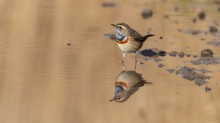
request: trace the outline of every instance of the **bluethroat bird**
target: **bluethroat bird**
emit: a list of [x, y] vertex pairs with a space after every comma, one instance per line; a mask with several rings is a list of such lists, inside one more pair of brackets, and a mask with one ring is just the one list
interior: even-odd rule
[[145, 85], [143, 84], [152, 84], [149, 82], [145, 81], [142, 77], [142, 75], [134, 71], [122, 71], [117, 77], [115, 83], [115, 88], [114, 97], [109, 101], [123, 102], [125, 101], [141, 87]]
[[126, 53], [134, 53], [135, 57], [135, 62], [137, 62], [136, 57], [136, 51], [140, 49], [142, 46], [145, 40], [149, 38], [150, 37], [155, 36], [152, 34], [150, 34], [143, 36], [129, 26], [128, 24], [124, 23], [119, 23], [117, 24], [110, 24], [115, 28], [116, 34], [116, 40], [117, 44], [121, 50], [122, 50], [123, 54], [122, 64], [124, 65], [125, 52]]

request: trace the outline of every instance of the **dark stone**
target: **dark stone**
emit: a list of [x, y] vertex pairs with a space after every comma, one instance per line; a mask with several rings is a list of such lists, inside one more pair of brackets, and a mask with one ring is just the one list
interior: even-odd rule
[[214, 54], [212, 50], [210, 49], [205, 49], [201, 51], [201, 57], [213, 57]]
[[186, 54], [187, 57], [190, 57], [192, 55], [190, 54]]
[[169, 53], [169, 57], [170, 56], [176, 57], [177, 56], [177, 52], [175, 51], [173, 51]]
[[191, 34], [194, 35], [202, 34], [201, 33], [201, 31], [199, 30], [192, 30]]
[[163, 37], [161, 36], [158, 38], [163, 39]]
[[71, 46], [71, 43], [67, 43], [67, 46]]
[[104, 2], [103, 4], [102, 2], [102, 7], [115, 7], [116, 5], [116, 3], [112, 2]]
[[173, 69], [167, 69], [167, 72], [172, 73], [176, 70]]
[[159, 65], [158, 63], [158, 67], [161, 68], [165, 66], [165, 65], [160, 63]]
[[197, 21], [196, 17], [195, 19], [194, 17], [192, 20], [193, 23], [196, 23]]
[[147, 19], [153, 16], [153, 11], [149, 9], [145, 9], [141, 14], [144, 19]]
[[140, 52], [140, 54], [142, 54], [144, 56], [152, 57], [157, 55], [157, 53], [151, 49], [147, 49]]
[[185, 53], [183, 52], [181, 52], [177, 55], [181, 58], [183, 58], [185, 55]]
[[201, 12], [198, 14], [198, 18], [201, 20], [204, 20], [206, 16], [207, 15], [203, 12]]
[[168, 53], [164, 51], [160, 51], [158, 54], [160, 55], [158, 56], [166, 56], [167, 54]]
[[212, 33], [212, 34], [217, 32], [219, 30], [214, 26], [209, 26], [209, 32]]
[[193, 58], [197, 58], [199, 56], [197, 55], [193, 55]]

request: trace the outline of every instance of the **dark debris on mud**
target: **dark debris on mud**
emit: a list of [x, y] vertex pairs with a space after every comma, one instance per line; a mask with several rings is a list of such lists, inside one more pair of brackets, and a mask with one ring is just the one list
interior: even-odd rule
[[220, 46], [220, 41], [214, 40], [212, 41], [207, 42], [208, 45], [217, 46], [217, 47]]
[[198, 18], [201, 20], [204, 20], [206, 17], [205, 11], [204, 13], [203, 11], [198, 14]]
[[214, 54], [212, 50], [210, 49], [205, 49], [201, 51], [201, 57], [213, 57]]
[[146, 57], [153, 57], [166, 56], [167, 53], [164, 51], [160, 50], [156, 48], [152, 48], [154, 49], [147, 49], [139, 51], [140, 54]]
[[209, 26], [209, 32], [212, 34], [214, 34], [218, 32], [218, 29], [214, 26]]
[[105, 8], [107, 7], [111, 8], [109, 7], [115, 7], [116, 5], [116, 3], [112, 2], [104, 2], [101, 4], [103, 8], [104, 6]]
[[210, 65], [219, 64], [220, 62], [220, 58], [212, 57], [201, 57], [195, 60], [192, 60], [191, 63], [195, 65], [202, 65], [200, 64]]
[[191, 68], [186, 66], [183, 67], [180, 67], [176, 72], [176, 74], [181, 76], [182, 78], [192, 81], [194, 81], [196, 85], [200, 86], [205, 84], [206, 83], [208, 82], [205, 80], [210, 79], [210, 77], [203, 74], [196, 69], [195, 68]]
[[148, 19], [152, 17], [153, 15], [153, 11], [149, 9], [146, 9], [144, 10], [143, 11], [141, 14], [141, 15], [143, 18], [144, 19]]

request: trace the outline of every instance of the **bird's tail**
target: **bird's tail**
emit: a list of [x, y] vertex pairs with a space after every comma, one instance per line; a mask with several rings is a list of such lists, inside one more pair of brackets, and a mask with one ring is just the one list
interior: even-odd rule
[[155, 36], [153, 34], [149, 34], [142, 37], [143, 38], [143, 42], [149, 38], [150, 37]]

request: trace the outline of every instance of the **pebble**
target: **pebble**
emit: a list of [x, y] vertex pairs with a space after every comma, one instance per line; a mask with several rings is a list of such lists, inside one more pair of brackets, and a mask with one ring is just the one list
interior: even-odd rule
[[115, 7], [116, 5], [116, 3], [112, 2], [104, 2], [106, 3], [102, 3], [102, 7]]
[[149, 9], [147, 9], [143, 10], [143, 12], [141, 14], [144, 19], [147, 19], [153, 16], [153, 11]]
[[181, 52], [177, 55], [181, 58], [183, 58], [185, 55], [185, 53], [183, 52]]
[[214, 26], [209, 26], [209, 32], [213, 34], [214, 33], [218, 32], [218, 29]]
[[214, 54], [212, 50], [210, 49], [205, 49], [201, 51], [201, 57], [213, 57]]
[[198, 18], [201, 20], [204, 20], [206, 16], [207, 15], [203, 12], [201, 12], [198, 14]]
[[169, 57], [170, 56], [176, 57], [177, 56], [177, 52], [175, 51], [173, 51], [169, 53]]

